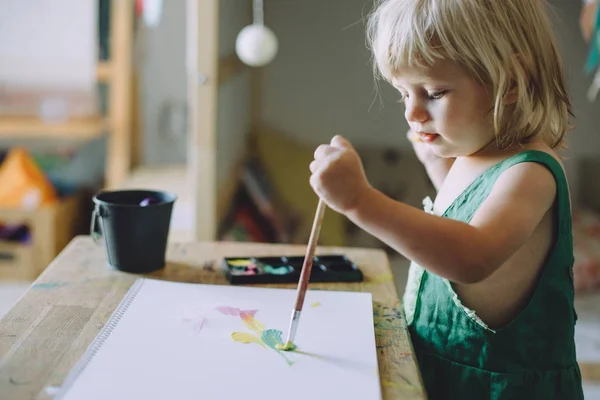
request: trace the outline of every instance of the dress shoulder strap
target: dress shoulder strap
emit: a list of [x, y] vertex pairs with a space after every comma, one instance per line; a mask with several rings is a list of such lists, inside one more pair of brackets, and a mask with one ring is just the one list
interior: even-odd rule
[[499, 176], [509, 168], [520, 163], [527, 162], [533, 162], [541, 164], [548, 168], [553, 175], [557, 186], [558, 215], [559, 233], [571, 233], [571, 208], [569, 192], [567, 181], [563, 168], [555, 158], [549, 154], [538, 150], [528, 150], [506, 159], [487, 170], [480, 176], [462, 193], [461, 193], [446, 211], [443, 216], [461, 220], [468, 223], [490, 193]]

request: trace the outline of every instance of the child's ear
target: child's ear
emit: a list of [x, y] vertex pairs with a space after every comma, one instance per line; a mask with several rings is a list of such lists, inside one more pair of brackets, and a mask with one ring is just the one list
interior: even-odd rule
[[518, 87], [517, 82], [513, 81], [510, 88], [506, 94], [505, 94], [503, 99], [503, 103], [505, 106], [512, 105], [516, 103], [518, 98]]
[[519, 88], [518, 79], [523, 77], [523, 76], [527, 75], [525, 67], [523, 64], [523, 60], [520, 54], [514, 54], [515, 60], [516, 61], [512, 68], [517, 69], [513, 73], [513, 79], [511, 80], [510, 87], [504, 96], [503, 100], [503, 104], [506, 106], [515, 104], [517, 102], [519, 93], [518, 90]]

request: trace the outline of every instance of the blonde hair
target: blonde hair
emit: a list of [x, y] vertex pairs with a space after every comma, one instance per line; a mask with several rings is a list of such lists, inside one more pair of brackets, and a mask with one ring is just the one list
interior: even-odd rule
[[[389, 82], [397, 73], [400, 67], [409, 66], [430, 67], [438, 58], [455, 61], [469, 72], [473, 78], [492, 89], [494, 98], [493, 117], [494, 129], [499, 147], [506, 148], [522, 144], [539, 135], [552, 147], [563, 146], [563, 137], [571, 128], [568, 118], [572, 115], [572, 107], [567, 91], [562, 63], [551, 27], [546, 0], [376, 0], [376, 7], [370, 16], [367, 27], [367, 39], [373, 55], [375, 72]], [[505, 96], [516, 89], [516, 98], [515, 104], [505, 105]]]

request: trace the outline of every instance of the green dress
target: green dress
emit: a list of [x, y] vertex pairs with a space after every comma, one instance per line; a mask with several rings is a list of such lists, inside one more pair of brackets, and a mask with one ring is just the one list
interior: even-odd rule
[[567, 182], [560, 164], [551, 156], [539, 151], [526, 151], [501, 162], [480, 175], [446, 210], [442, 217], [468, 222], [490, 192], [499, 175], [513, 165], [524, 162], [536, 162], [545, 166], [553, 173], [557, 186], [557, 235], [536, 288], [527, 305], [508, 325], [493, 331], [471, 310], [464, 306], [448, 280], [427, 271], [415, 263], [411, 265], [403, 302], [405, 315], [427, 393], [429, 399], [501, 400], [510, 399], [542, 400], [561, 399], [576, 400], [583, 399], [581, 376], [576, 360], [574, 337], [574, 326], [577, 318], [574, 308], [574, 293], [572, 272], [573, 254], [570, 204]]

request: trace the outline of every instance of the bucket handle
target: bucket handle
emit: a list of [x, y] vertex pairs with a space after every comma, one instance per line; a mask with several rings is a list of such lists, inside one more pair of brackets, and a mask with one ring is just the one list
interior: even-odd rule
[[96, 225], [97, 219], [102, 217], [100, 210], [97, 207], [93, 210], [90, 223], [90, 235], [95, 243], [99, 245], [101, 244], [100, 239], [102, 238], [102, 234], [96, 230]]

